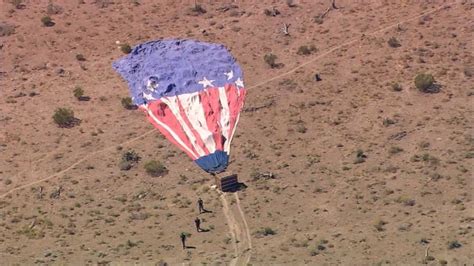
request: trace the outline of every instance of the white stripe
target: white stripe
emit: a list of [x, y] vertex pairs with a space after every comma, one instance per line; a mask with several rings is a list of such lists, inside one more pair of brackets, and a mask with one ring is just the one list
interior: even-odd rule
[[158, 125], [162, 127], [169, 132], [172, 137], [184, 148], [191, 154], [195, 157], [192, 159], [196, 159], [198, 158], [192, 150], [185, 144], [184, 143], [176, 133], [165, 124], [158, 120], [153, 113], [148, 107], [148, 105], [145, 105], [145, 110], [146, 108], [147, 112], [153, 119]]
[[168, 105], [168, 106], [175, 116], [182, 127], [185, 133], [189, 139], [194, 148], [199, 155], [199, 157], [206, 155], [204, 151], [202, 149], [198, 144], [194, 135], [192, 131], [188, 126], [182, 117], [179, 110], [178, 100], [179, 99], [175, 96], [171, 97], [164, 97], [160, 99], [163, 102]]
[[240, 111], [239, 111], [237, 116], [236, 119], [235, 124], [230, 137], [227, 143], [225, 143], [226, 147], [225, 146], [225, 150], [230, 157], [230, 145], [234, 135], [239, 121], [240, 115]]
[[179, 100], [183, 107], [185, 113], [192, 126], [197, 132], [200, 136], [204, 144], [210, 153], [214, 153], [216, 149], [216, 146], [212, 132], [208, 128], [203, 106], [198, 92], [194, 92], [196, 93], [185, 94], [178, 96]]
[[220, 125], [222, 133], [226, 140], [224, 144], [224, 151], [228, 152], [228, 151], [230, 147], [230, 138], [229, 134], [230, 124], [230, 115], [228, 103], [226, 94], [225, 87], [219, 87], [218, 89], [220, 102], [222, 107], [220, 115]]

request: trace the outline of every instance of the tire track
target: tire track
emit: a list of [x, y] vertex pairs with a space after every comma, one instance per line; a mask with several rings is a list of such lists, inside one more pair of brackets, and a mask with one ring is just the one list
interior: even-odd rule
[[251, 242], [250, 229], [249, 231], [248, 225], [243, 212], [240, 206], [240, 201], [237, 192], [232, 194], [235, 198], [235, 208], [231, 209], [228, 202], [226, 197], [227, 193], [221, 193], [220, 196], [222, 202], [223, 208], [223, 212], [228, 224], [231, 236], [232, 236], [234, 249], [234, 257], [231, 261], [229, 265], [234, 266], [247, 265], [250, 261], [252, 245]]

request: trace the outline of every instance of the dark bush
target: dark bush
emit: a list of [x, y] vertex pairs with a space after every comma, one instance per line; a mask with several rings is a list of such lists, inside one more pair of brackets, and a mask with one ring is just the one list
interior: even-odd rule
[[80, 54], [76, 54], [76, 59], [79, 61], [86, 61], [86, 59], [84, 55]]
[[153, 160], [151, 160], [146, 163], [144, 167], [147, 173], [152, 176], [161, 176], [166, 174], [167, 172], [167, 170], [165, 166], [160, 162]]
[[140, 157], [135, 151], [131, 150], [126, 152], [122, 155], [121, 163], [120, 161], [119, 166], [120, 170], [129, 170], [141, 159]]
[[400, 47], [401, 45], [397, 38], [393, 37], [391, 37], [387, 42], [390, 47], [395, 48]]
[[276, 62], [277, 56], [271, 53], [267, 54], [265, 54], [264, 56], [264, 60], [271, 68], [275, 68], [279, 65]]
[[462, 247], [462, 244], [460, 243], [456, 240], [449, 242], [448, 245], [448, 249], [454, 249]]
[[80, 86], [76, 86], [73, 92], [74, 93], [74, 97], [78, 99], [79, 99], [84, 96], [84, 91]]
[[129, 97], [125, 97], [121, 99], [121, 103], [124, 108], [128, 110], [132, 110], [137, 109], [137, 106], [133, 104], [132, 99]]
[[279, 10], [275, 9], [277, 8], [272, 7], [272, 9], [266, 9], [264, 10], [264, 14], [268, 16], [276, 16], [280, 14]]
[[74, 117], [74, 113], [71, 109], [67, 108], [57, 108], [53, 116], [53, 119], [56, 124], [60, 127], [73, 127], [78, 121], [78, 119]]
[[127, 54], [131, 53], [132, 49], [130, 45], [128, 44], [121, 44], [120, 47], [121, 51], [126, 54]]
[[303, 45], [298, 48], [297, 54], [300, 55], [309, 55], [317, 50], [315, 46], [313, 45], [309, 46]]
[[264, 227], [266, 228], [262, 228], [255, 233], [259, 236], [263, 236], [274, 235], [276, 234], [276, 231], [269, 227]]
[[415, 78], [415, 84], [416, 88], [422, 92], [437, 92], [438, 90], [435, 85], [435, 81], [433, 76], [430, 74], [420, 73], [422, 74], [418, 74]]
[[363, 150], [359, 149], [356, 152], [356, 157], [354, 161], [354, 164], [358, 164], [362, 163], [366, 161], [367, 155], [364, 154]]
[[45, 16], [41, 18], [41, 21], [43, 25], [47, 27], [51, 27], [55, 25], [55, 24], [51, 18], [52, 17], [46, 16]]
[[76, 86], [74, 90], [73, 91], [74, 97], [78, 99], [80, 101], [89, 101], [90, 99], [90, 97], [88, 96], [84, 96], [84, 91], [80, 86]]

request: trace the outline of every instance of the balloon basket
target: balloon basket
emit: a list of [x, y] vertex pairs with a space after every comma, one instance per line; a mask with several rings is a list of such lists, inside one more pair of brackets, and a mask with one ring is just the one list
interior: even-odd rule
[[223, 192], [234, 192], [239, 190], [241, 185], [238, 181], [238, 177], [237, 174], [230, 174], [232, 175], [226, 174], [218, 174], [214, 176], [216, 185], [219, 190]]

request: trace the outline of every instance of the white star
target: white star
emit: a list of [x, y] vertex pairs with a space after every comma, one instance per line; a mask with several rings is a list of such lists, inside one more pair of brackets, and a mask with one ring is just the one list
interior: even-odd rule
[[213, 84], [211, 83], [215, 81], [213, 80], [207, 80], [206, 76], [205, 78], [204, 76], [203, 80], [199, 81], [198, 83], [204, 86], [202, 87], [205, 88], [209, 86], [211, 86], [212, 88]]
[[232, 79], [234, 75], [233, 70], [229, 70], [231, 71], [227, 73], [223, 73], [227, 76], [227, 80], [228, 80]]
[[148, 80], [147, 85], [147, 89], [151, 91], [155, 91], [158, 88], [159, 84], [154, 81], [150, 80]]
[[244, 84], [240, 77], [235, 81], [235, 84], [239, 87], [244, 87]]

